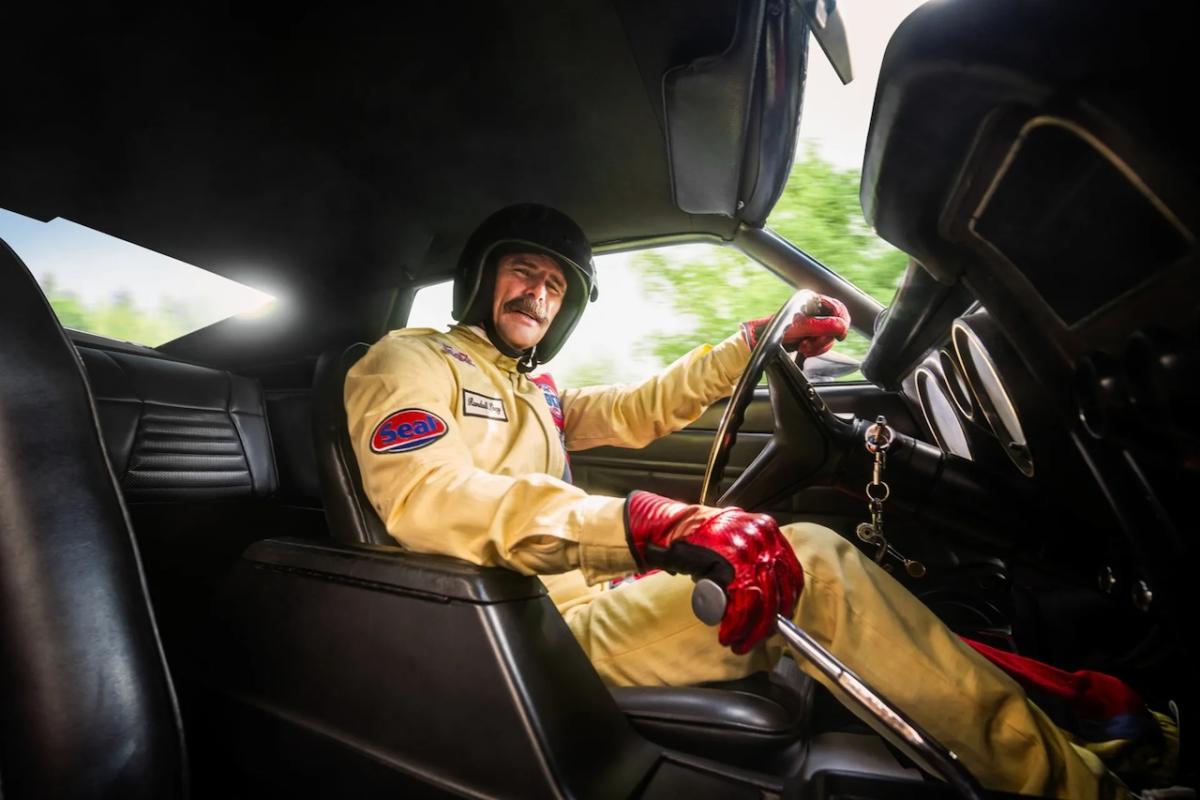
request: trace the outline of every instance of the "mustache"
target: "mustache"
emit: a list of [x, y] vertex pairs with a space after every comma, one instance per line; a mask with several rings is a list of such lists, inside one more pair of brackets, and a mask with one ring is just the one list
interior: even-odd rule
[[503, 305], [503, 310], [507, 312], [517, 312], [525, 314], [534, 318], [540, 323], [545, 322], [547, 317], [540, 305], [530, 298], [523, 296], [511, 299]]

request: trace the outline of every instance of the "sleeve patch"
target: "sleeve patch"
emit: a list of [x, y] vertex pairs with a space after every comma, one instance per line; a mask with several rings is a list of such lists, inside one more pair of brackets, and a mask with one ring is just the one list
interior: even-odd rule
[[564, 416], [558, 389], [554, 380], [548, 373], [529, 378], [532, 382], [539, 387], [542, 391], [554, 422], [560, 433], [564, 433], [565, 425]]
[[371, 451], [381, 454], [403, 452], [419, 449], [432, 444], [446, 435], [448, 427], [444, 420], [432, 413], [419, 408], [408, 408], [391, 413], [377, 425], [371, 437]]

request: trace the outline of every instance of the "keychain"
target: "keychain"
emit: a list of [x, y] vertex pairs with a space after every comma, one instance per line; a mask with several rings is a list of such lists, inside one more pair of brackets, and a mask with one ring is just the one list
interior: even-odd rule
[[890, 495], [890, 488], [883, 478], [888, 450], [894, 440], [894, 433], [883, 415], [879, 415], [876, 420], [865, 432], [865, 447], [874, 457], [872, 477], [865, 490], [872, 521], [860, 523], [856, 528], [856, 534], [861, 541], [876, 548], [874, 560], [890, 572], [891, 566], [883, 564], [884, 556], [890, 555], [903, 563], [906, 571], [912, 578], [922, 578], [926, 573], [926, 568], [921, 562], [907, 559], [889, 544], [883, 532], [883, 504]]

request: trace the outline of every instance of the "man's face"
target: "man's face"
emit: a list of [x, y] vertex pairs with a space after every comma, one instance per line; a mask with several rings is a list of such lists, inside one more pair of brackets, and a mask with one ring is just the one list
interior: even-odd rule
[[497, 268], [493, 306], [493, 319], [495, 330], [505, 342], [515, 349], [524, 350], [540, 342], [560, 308], [568, 287], [562, 270], [553, 258], [537, 253], [517, 253], [501, 256]]

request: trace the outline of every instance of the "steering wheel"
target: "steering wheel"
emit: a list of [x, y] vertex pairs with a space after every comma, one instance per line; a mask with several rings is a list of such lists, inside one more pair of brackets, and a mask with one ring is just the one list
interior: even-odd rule
[[[732, 393], [717, 429], [706, 467], [700, 498], [700, 504], [721, 506], [736, 505], [748, 509], [761, 508], [783, 493], [802, 486], [832, 482], [845, 455], [861, 437], [855, 422], [843, 420], [831, 411], [796, 363], [780, 345], [790, 322], [812, 296], [808, 290], [800, 290], [789, 299], [760, 334], [747, 365]], [[716, 496], [754, 391], [765, 370], [775, 427], [771, 440], [724, 494]]]

